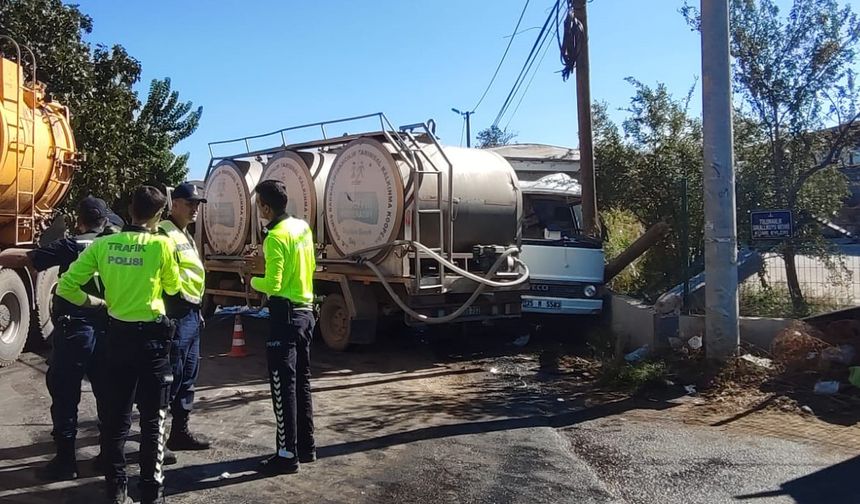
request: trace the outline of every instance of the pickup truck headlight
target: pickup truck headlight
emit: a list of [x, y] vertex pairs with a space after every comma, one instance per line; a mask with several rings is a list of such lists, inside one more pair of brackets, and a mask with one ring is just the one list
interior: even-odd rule
[[585, 296], [591, 298], [597, 295], [597, 288], [593, 285], [588, 285], [584, 287], [583, 292]]

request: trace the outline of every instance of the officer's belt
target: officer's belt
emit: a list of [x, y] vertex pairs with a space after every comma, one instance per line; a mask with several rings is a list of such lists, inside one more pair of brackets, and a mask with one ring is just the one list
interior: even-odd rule
[[292, 301], [287, 298], [278, 296], [271, 296], [270, 299], [270, 303], [274, 302], [284, 304], [288, 306], [291, 310], [298, 311], [313, 311], [313, 305], [305, 303], [297, 303]]
[[170, 339], [171, 335], [167, 329], [170, 327], [170, 321], [164, 316], [159, 316], [158, 320], [146, 322], [141, 321], [135, 322], [127, 322], [111, 317], [108, 319], [108, 327], [117, 328], [124, 332], [127, 331], [133, 335], [136, 333], [145, 333], [149, 338], [156, 339], [161, 339], [163, 334], [163, 339]]
[[201, 304], [191, 302], [178, 295], [164, 295], [164, 298], [166, 309], [169, 315], [184, 315], [193, 310], [201, 310]]

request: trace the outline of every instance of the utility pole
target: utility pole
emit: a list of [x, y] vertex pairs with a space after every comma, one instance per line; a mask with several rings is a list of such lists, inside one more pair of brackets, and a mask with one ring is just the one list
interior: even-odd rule
[[471, 135], [470, 118], [474, 111], [468, 111], [462, 112], [455, 108], [450, 109], [456, 113], [464, 117], [466, 126], [466, 139], [467, 147], [471, 147]]
[[729, 15], [728, 0], [701, 0], [702, 77], [704, 157], [705, 263], [706, 284], [705, 289], [705, 346], [706, 358], [724, 360], [736, 354], [739, 344], [737, 250], [735, 187], [733, 160], [732, 98], [729, 41]]
[[575, 69], [576, 75], [576, 86], [580, 164], [579, 181], [581, 185], [583, 226], [584, 233], [589, 236], [598, 236], [596, 189], [594, 166], [590, 87], [588, 37], [586, 0], [572, 0], [574, 8], [574, 14], [582, 27], [581, 39], [577, 41], [578, 51]]

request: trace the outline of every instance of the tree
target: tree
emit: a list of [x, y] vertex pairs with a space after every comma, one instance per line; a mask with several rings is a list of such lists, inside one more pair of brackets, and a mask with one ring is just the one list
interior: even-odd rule
[[[689, 116], [688, 110], [693, 88], [684, 99], [675, 99], [662, 83], [652, 88], [632, 78], [628, 78], [635, 92], [626, 111], [631, 115], [623, 122], [623, 135], [609, 118], [606, 104], [595, 105], [593, 112], [593, 123], [598, 199], [600, 211], [623, 210], [631, 211], [646, 228], [663, 220], [672, 227], [671, 237], [655, 246], [645, 260], [644, 275], [646, 297], [656, 296], [683, 280], [681, 237], [686, 225], [689, 238], [689, 254], [693, 257], [701, 256], [703, 243], [702, 144], [701, 120]], [[681, 205], [683, 181], [687, 181], [689, 200], [689, 215], [683, 214]]]
[[509, 144], [518, 134], [504, 130], [495, 125], [493, 125], [481, 131], [477, 134], [478, 146], [480, 148], [487, 148], [500, 146]]
[[176, 157], [170, 152], [177, 142], [191, 134], [196, 129], [202, 110], [191, 111], [191, 103], [179, 103], [178, 94], [170, 91], [170, 80], [153, 81], [147, 103], [142, 105], [133, 87], [140, 81], [141, 64], [120, 45], [91, 47], [82, 37], [92, 31], [94, 21], [74, 5], [63, 4], [61, 0], [0, 0], [0, 32], [10, 35], [20, 43], [32, 48], [38, 63], [37, 79], [47, 84], [49, 94], [71, 110], [71, 123], [78, 147], [87, 157], [76, 173], [65, 206], [72, 208], [78, 199], [93, 192], [114, 206], [131, 187], [144, 182], [172, 184], [182, 180], [187, 173], [187, 155]]
[[[839, 171], [845, 149], [857, 145], [860, 137], [853, 66], [860, 37], [860, 22], [849, 6], [840, 7], [836, 0], [795, 0], [787, 16], [783, 17], [773, 0], [731, 0], [731, 47], [737, 114], [736, 154], [738, 176], [739, 228], [748, 228], [747, 210], [754, 208], [785, 208], [792, 211], [798, 224], [794, 238], [780, 245], [778, 250], [785, 261], [787, 282], [795, 311], [800, 315], [806, 311], [806, 303], [800, 288], [795, 259], [797, 254], [815, 254], [825, 258], [830, 255], [817, 224], [811, 217], [829, 218], [839, 210], [846, 195], [846, 181]], [[693, 28], [699, 27], [699, 12], [686, 5], [682, 11]]]
[[189, 157], [188, 153], [177, 156], [171, 150], [181, 141], [188, 137], [197, 129], [202, 113], [202, 106], [192, 110], [193, 106], [192, 102], [179, 102], [179, 92], [171, 90], [171, 82], [169, 78], [151, 81], [148, 98], [135, 122], [142, 141], [138, 144], [142, 149], [141, 156], [150, 160], [146, 168], [147, 179], [170, 185], [176, 185], [184, 180], [188, 172], [187, 162]]

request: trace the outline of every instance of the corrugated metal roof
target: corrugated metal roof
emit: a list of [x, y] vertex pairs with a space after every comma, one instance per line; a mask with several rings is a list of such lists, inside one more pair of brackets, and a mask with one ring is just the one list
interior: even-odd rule
[[578, 149], [542, 144], [522, 143], [524, 144], [512, 144], [486, 149], [491, 150], [508, 159], [521, 160], [544, 161], [553, 160], [551, 161], [578, 163], [580, 158]]
[[520, 185], [521, 189], [524, 194], [540, 194], [561, 196], [576, 197], [581, 196], [581, 185], [574, 179], [564, 173], [555, 173], [543, 177], [535, 181], [520, 181]]

